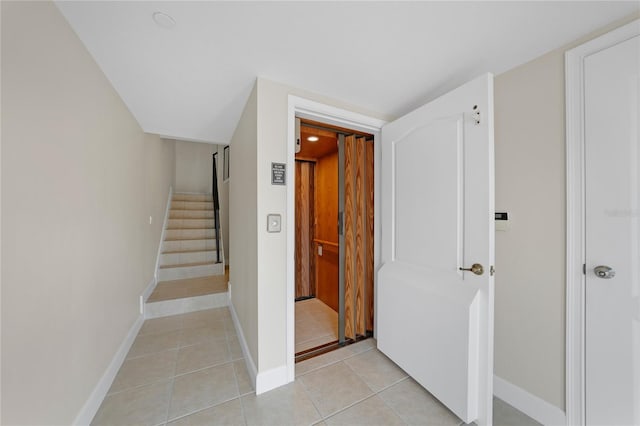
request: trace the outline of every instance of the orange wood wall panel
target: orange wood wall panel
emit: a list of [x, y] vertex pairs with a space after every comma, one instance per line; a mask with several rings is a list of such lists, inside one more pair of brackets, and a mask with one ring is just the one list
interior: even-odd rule
[[365, 283], [366, 317], [366, 331], [373, 331], [374, 317], [374, 143], [365, 143], [366, 163], [366, 279]]
[[315, 280], [315, 273], [313, 273], [313, 265], [315, 260], [311, 254], [313, 237], [312, 220], [313, 216], [314, 176], [314, 164], [309, 162], [296, 161], [295, 171], [296, 175], [295, 195], [296, 199], [295, 218], [295, 262], [296, 298], [303, 297], [308, 297], [315, 294], [315, 290], [313, 284]]
[[339, 290], [339, 284], [338, 280], [339, 274], [339, 254], [337, 246], [323, 245], [323, 256], [317, 255], [317, 243], [316, 245], [316, 280], [317, 286], [316, 297], [337, 312], [339, 308], [338, 304]]
[[365, 282], [366, 275], [365, 262], [366, 257], [365, 216], [366, 209], [365, 198], [366, 191], [365, 160], [365, 137], [357, 137], [355, 147], [355, 197], [354, 201], [355, 207], [355, 315], [356, 333], [359, 335], [365, 335]]
[[[315, 228], [314, 233], [316, 240], [333, 243], [336, 245], [318, 243], [314, 245], [316, 297], [338, 312], [339, 271], [337, 219], [338, 211], [338, 153], [336, 152], [319, 159], [316, 163], [315, 171], [316, 181], [315, 208]], [[318, 255], [318, 245], [323, 246], [323, 256]]]
[[316, 215], [315, 232], [315, 238], [321, 240], [338, 243], [337, 221], [338, 211], [338, 153], [336, 152], [327, 156], [320, 158], [316, 163], [316, 185], [315, 208]]
[[345, 250], [345, 267], [344, 288], [345, 310], [345, 337], [355, 339], [355, 308], [354, 304], [355, 286], [354, 278], [355, 266], [355, 232], [353, 224], [355, 216], [354, 207], [354, 200], [355, 192], [353, 175], [355, 167], [354, 161], [355, 135], [345, 137], [345, 143], [344, 174], [345, 180], [344, 184], [345, 202], [344, 218]]

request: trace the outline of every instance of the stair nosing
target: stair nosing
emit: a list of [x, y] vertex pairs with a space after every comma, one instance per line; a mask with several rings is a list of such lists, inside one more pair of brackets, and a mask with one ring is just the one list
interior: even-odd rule
[[169, 218], [169, 220], [211, 220], [215, 221], [215, 219], [211, 217], [180, 217], [178, 218], [172, 218], [174, 219]]
[[173, 254], [190, 253], [209, 252], [215, 252], [218, 250], [214, 249], [206, 249], [202, 250], [189, 250], [173, 251], [169, 251], [161, 252], [161, 254]]
[[[169, 219], [201, 219], [199, 220], [206, 219], [214, 219], [214, 217], [182, 217], [172, 218], [171, 216], [171, 212], [169, 212]], [[214, 211], [212, 210], [181, 210], [179, 211], [186, 212], [197, 212], [210, 211]]]
[[195, 228], [187, 228], [183, 227], [177, 228], [173, 227], [169, 228], [169, 227], [165, 229], [168, 230], [214, 230], [217, 228], [213, 227]]
[[192, 238], [185, 237], [181, 238], [165, 238], [164, 242], [165, 241], [201, 241], [199, 240], [206, 241], [208, 240], [215, 241], [215, 237], [204, 238], [196, 237]]
[[187, 267], [206, 266], [220, 264], [212, 260], [212, 262], [199, 262], [182, 264], [162, 265], [159, 266], [159, 269], [170, 269]]
[[224, 275], [222, 274], [215, 274], [211, 275], [208, 275], [196, 277], [188, 278], [181, 278], [169, 280], [158, 281], [157, 285], [158, 284], [165, 283], [169, 283], [178, 281], [199, 280], [210, 278], [218, 278]]

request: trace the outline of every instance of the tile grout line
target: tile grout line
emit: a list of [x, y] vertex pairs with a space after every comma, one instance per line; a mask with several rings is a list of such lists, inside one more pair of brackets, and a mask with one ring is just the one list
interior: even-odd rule
[[358, 404], [367, 400], [377, 395], [374, 393], [370, 395], [368, 395], [368, 396], [356, 401], [350, 405], [346, 406], [341, 409], [326, 416], [322, 418], [323, 421], [335, 416], [353, 407]]
[[[340, 361], [340, 362], [344, 364], [346, 368], [356, 375], [356, 376], [372, 393], [364, 398], [361, 399], [327, 416], [323, 417], [323, 421], [328, 419], [344, 411], [349, 409], [354, 406], [376, 395], [375, 391], [354, 371], [348, 364], [344, 362], [346, 358]], [[361, 352], [363, 353], [367, 351]]]
[[220, 401], [220, 402], [197, 409], [178, 416], [174, 418], [171, 418], [167, 419], [167, 423], [176, 421], [184, 418], [201, 412], [212, 408], [217, 407], [226, 403], [239, 399], [237, 396], [232, 398]]
[[411, 378], [411, 377], [407, 375], [407, 376], [404, 377], [384, 387], [375, 394], [377, 394], [381, 393], [387, 390], [392, 387], [397, 385]]
[[242, 397], [239, 398], [241, 411], [243, 418], [245, 426], [246, 425], [248, 425], [247, 415], [246, 414], [245, 405]]
[[[228, 341], [229, 335], [225, 326], [225, 342], [230, 360], [217, 364], [212, 365], [188, 372], [175, 375], [174, 379], [180, 377], [205, 370], [210, 368], [219, 367], [230, 364], [234, 374], [234, 380], [236, 384], [237, 394], [235, 397], [212, 404], [184, 414], [174, 418], [169, 419], [167, 413], [167, 424], [171, 419], [171, 422], [175, 421], [200, 412], [209, 409], [213, 408], [234, 400], [238, 399], [241, 405], [242, 411], [242, 402], [241, 400], [242, 396], [249, 394], [254, 391], [250, 391], [244, 394], [240, 394], [239, 383], [237, 377], [236, 369], [234, 363], [244, 358], [232, 359], [230, 346]], [[194, 345], [183, 346], [185, 347], [194, 346]], [[222, 321], [226, 322], [228, 321], [224, 320]], [[245, 425], [246, 423], [246, 417], [245, 419]], [[244, 418], [244, 411], [243, 416]]]
[[[354, 369], [348, 364], [343, 361], [365, 353], [374, 348], [372, 347], [364, 351], [354, 354], [339, 361], [343, 363], [358, 379], [362, 381], [365, 386], [372, 392], [372, 394], [343, 408], [340, 410], [327, 416], [322, 419], [323, 421], [335, 416], [373, 397], [375, 397], [385, 390], [406, 380], [410, 377], [408, 376], [404, 377], [401, 379], [383, 388], [378, 391], [374, 391]], [[403, 418], [391, 407], [386, 403], [383, 398], [380, 398], [385, 406], [393, 412], [402, 422], [406, 424]]]
[[[313, 406], [320, 417], [320, 421], [319, 421], [313, 424], [317, 424], [324, 421], [324, 418], [313, 397], [310, 393], [310, 392], [307, 386], [304, 382], [305, 381], [300, 381], [300, 383], [305, 394]], [[293, 383], [295, 383], [297, 379], [295, 377]]]
[[[211, 368], [216, 367], [220, 367], [227, 364], [231, 364], [237, 361], [243, 360], [245, 358], [235, 358], [215, 364], [211, 364], [204, 367], [182, 373], [175, 372], [173, 376], [168, 376], [163, 378], [140, 384], [132, 386], [113, 392], [109, 392], [106, 396], [116, 395], [120, 393], [142, 388], [146, 386], [154, 385], [160, 383], [169, 381], [176, 377], [180, 377], [185, 376], [189, 374], [195, 373]], [[178, 349], [170, 349], [165, 351], [159, 352], [155, 352], [157, 353], [168, 352], [174, 350], [177, 352], [181, 351]], [[188, 348], [196, 345], [184, 346]], [[176, 353], [176, 364], [178, 360], [177, 354]]]
[[[232, 364], [235, 360], [230, 360], [220, 364], [217, 364], [192, 371], [185, 373], [177, 374], [177, 370], [178, 356], [176, 356], [176, 364], [174, 368], [174, 376], [172, 381], [170, 402], [167, 411], [165, 424], [168, 424], [170, 420], [172, 422], [196, 413], [225, 403], [237, 398], [233, 398], [208, 406], [202, 408], [171, 419], [169, 418], [171, 402], [172, 401], [175, 382], [175, 379], [184, 376], [211, 368], [218, 367], [229, 364]], [[230, 357], [231, 359], [230, 351], [226, 335], [226, 328], [225, 331], [225, 342]], [[182, 346], [178, 349], [194, 346], [198, 343], [190, 345]], [[184, 327], [184, 322], [181, 331], [181, 335], [184, 330], [192, 327]], [[235, 368], [231, 365], [234, 372], [234, 380], [235, 378]], [[238, 387], [237, 382], [236, 378], [236, 387]], [[217, 341], [222, 339], [213, 339]]]
[[408, 380], [411, 377], [409, 376], [406, 377], [382, 389], [378, 392], [376, 394], [385, 406], [391, 410], [394, 414], [406, 424], [408, 424], [408, 422], [406, 422], [404, 418], [394, 407], [390, 406], [387, 402], [383, 397], [379, 396], [379, 394], [394, 386], [398, 385], [398, 384]]
[[[171, 382], [169, 395], [168, 402], [165, 415], [165, 423], [166, 425], [169, 421], [170, 409], [172, 405], [173, 399], [173, 395], [175, 386], [175, 382], [180, 349], [179, 348], [176, 354], [176, 359], [174, 364], [172, 381]], [[177, 341], [180, 342], [182, 334], [183, 328], [181, 328], [180, 333], [180, 339]], [[181, 322], [181, 326], [185, 325], [184, 324], [183, 319]]]

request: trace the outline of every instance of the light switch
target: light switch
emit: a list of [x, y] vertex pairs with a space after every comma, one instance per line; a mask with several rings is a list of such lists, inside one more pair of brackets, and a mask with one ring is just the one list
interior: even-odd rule
[[267, 217], [268, 222], [267, 227], [267, 231], [271, 233], [277, 233], [281, 231], [281, 215], [279, 214], [269, 214]]
[[323, 255], [323, 247], [322, 245], [318, 245], [318, 255], [321, 256]]

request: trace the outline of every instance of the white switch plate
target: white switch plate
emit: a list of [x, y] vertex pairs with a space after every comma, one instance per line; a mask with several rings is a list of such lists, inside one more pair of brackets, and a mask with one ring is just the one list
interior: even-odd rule
[[506, 231], [510, 228], [509, 227], [508, 221], [504, 220], [496, 220], [495, 223], [495, 230], [498, 231]]
[[279, 214], [269, 214], [267, 217], [267, 231], [271, 233], [277, 233], [281, 231], [281, 215]]

